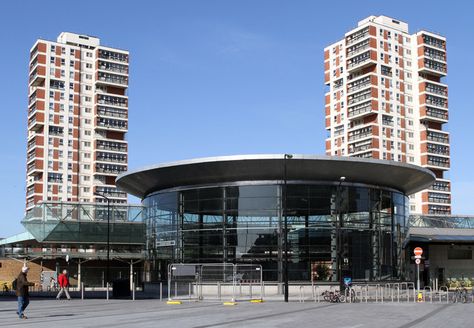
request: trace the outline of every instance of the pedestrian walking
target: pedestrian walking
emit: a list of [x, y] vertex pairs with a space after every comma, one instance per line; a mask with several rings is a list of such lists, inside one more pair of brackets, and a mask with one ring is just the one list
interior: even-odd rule
[[18, 300], [18, 308], [17, 313], [20, 319], [27, 319], [27, 316], [23, 313], [29, 304], [29, 286], [33, 286], [36, 284], [28, 282], [27, 278], [27, 274], [29, 270], [28, 266], [24, 266], [21, 272], [18, 276], [16, 280], [16, 293]]
[[61, 273], [58, 277], [58, 281], [60, 289], [60, 290], [56, 298], [57, 299], [59, 299], [63, 292], [65, 293], [68, 300], [72, 299], [71, 298], [68, 291], [69, 283], [69, 281], [67, 275], [67, 270], [63, 270], [62, 275]]
[[50, 279], [50, 286], [49, 284], [50, 291], [52, 291], [56, 289], [56, 279], [55, 281], [54, 277], [51, 276]]

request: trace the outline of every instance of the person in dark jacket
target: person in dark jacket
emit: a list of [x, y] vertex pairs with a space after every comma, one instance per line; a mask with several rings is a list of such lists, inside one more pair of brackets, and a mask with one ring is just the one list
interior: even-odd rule
[[16, 290], [16, 294], [18, 298], [18, 309], [17, 313], [20, 319], [28, 319], [24, 314], [24, 312], [29, 303], [29, 286], [34, 286], [34, 283], [30, 283], [27, 279], [27, 275], [29, 268], [24, 266], [21, 273], [17, 276]]

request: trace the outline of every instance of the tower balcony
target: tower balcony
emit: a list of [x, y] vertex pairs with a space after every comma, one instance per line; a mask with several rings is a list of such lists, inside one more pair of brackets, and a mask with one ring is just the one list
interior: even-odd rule
[[123, 132], [127, 132], [128, 130], [128, 124], [127, 120], [115, 119], [104, 118], [98, 117], [96, 123], [96, 129], [101, 130], [101, 129], [112, 130]]
[[448, 112], [449, 111], [438, 108], [436, 108], [428, 106], [423, 106], [422, 108], [421, 106], [420, 116], [420, 120], [425, 121], [432, 121], [440, 123], [447, 123], [449, 117]]
[[127, 76], [128, 74], [128, 66], [123, 64], [113, 63], [105, 61], [99, 60], [98, 65], [98, 69], [101, 71], [107, 72], [111, 72]]
[[98, 150], [102, 150], [115, 152], [120, 153], [126, 153], [127, 151], [127, 143], [125, 142], [121, 142], [102, 140], [96, 140], [96, 149]]
[[377, 63], [376, 59], [376, 51], [374, 50], [370, 50], [370, 49], [366, 51], [347, 60], [347, 72], [350, 73], [354, 73], [354, 72], [365, 68], [369, 66], [374, 65]]
[[432, 142], [447, 145], [449, 145], [449, 133], [439, 130], [427, 129], [426, 132], [426, 140]]
[[425, 73], [430, 75], [434, 75], [440, 77], [446, 76], [447, 74], [447, 66], [445, 62], [437, 61], [439, 60], [430, 59], [425, 57], [422, 60], [419, 70], [420, 73]]
[[96, 84], [101, 85], [111, 85], [117, 87], [124, 88], [128, 87], [128, 77], [114, 74], [99, 72], [98, 75], [97, 79]]
[[116, 176], [123, 172], [127, 171], [127, 166], [125, 165], [113, 164], [109, 164], [97, 163], [95, 167], [95, 173], [93, 174], [104, 175], [109, 175]]
[[437, 179], [430, 187], [428, 190], [445, 193], [450, 193], [451, 191], [451, 187], [450, 182], [449, 180]]
[[368, 100], [356, 105], [348, 107], [348, 115], [349, 119], [355, 119], [360, 118], [371, 115], [377, 113], [377, 103], [376, 101], [372, 99], [368, 99]]
[[449, 157], [430, 155], [422, 155], [421, 157], [421, 161], [422, 165], [421, 166], [437, 170], [449, 170], [450, 166], [450, 159]]

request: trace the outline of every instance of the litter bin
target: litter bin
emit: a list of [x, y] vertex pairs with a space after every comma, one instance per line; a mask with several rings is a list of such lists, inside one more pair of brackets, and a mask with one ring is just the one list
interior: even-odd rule
[[112, 292], [113, 298], [120, 298], [129, 297], [131, 296], [130, 285], [130, 280], [126, 279], [117, 279], [112, 282]]

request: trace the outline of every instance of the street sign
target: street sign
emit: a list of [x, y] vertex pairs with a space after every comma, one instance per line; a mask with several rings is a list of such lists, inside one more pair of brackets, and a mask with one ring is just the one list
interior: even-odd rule
[[414, 252], [415, 257], [415, 261], [417, 269], [417, 289], [419, 295], [420, 293], [420, 270], [419, 265], [421, 262], [421, 256], [423, 253], [423, 249], [420, 247], [416, 247], [413, 252]]
[[177, 243], [173, 240], [169, 240], [165, 241], [161, 240], [156, 242], [156, 247], [162, 247], [175, 246], [176, 244]]
[[420, 258], [423, 253], [423, 249], [420, 247], [416, 247], [414, 250], [415, 257], [416, 256], [420, 256]]

